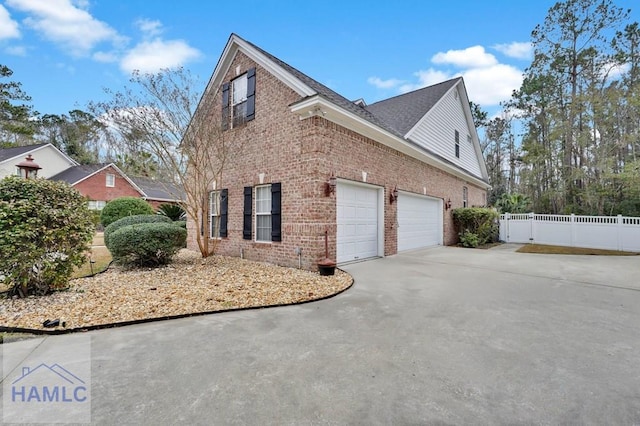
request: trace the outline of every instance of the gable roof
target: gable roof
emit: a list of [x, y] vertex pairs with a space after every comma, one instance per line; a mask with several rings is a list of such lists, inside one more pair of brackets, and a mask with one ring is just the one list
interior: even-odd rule
[[387, 126], [395, 131], [399, 134], [404, 136], [411, 130], [452, 87], [463, 79], [459, 77], [433, 85], [377, 102], [367, 106], [366, 109], [376, 116]]
[[137, 191], [143, 196], [145, 195], [141, 188], [135, 183], [114, 164], [112, 163], [101, 163], [103, 164], [79, 165], [67, 169], [51, 177], [50, 180], [63, 181], [73, 186], [87, 179], [101, 171], [108, 168], [112, 168], [119, 174]]
[[5, 148], [0, 148], [0, 163], [4, 162], [8, 160], [16, 158], [25, 156], [25, 155], [49, 146], [59, 153], [63, 157], [67, 160], [72, 164], [77, 165], [78, 163], [74, 160], [61, 151], [51, 143], [42, 143], [40, 144], [28, 145], [24, 146]]
[[161, 201], [174, 201], [184, 199], [184, 192], [171, 183], [160, 181], [146, 177], [136, 176], [129, 177], [144, 193], [146, 199]]
[[[203, 98], [209, 93], [221, 85], [223, 77], [227, 72], [237, 52], [240, 51], [284, 83], [301, 96], [301, 100], [290, 105], [290, 110], [299, 115], [301, 119], [316, 116], [321, 116], [327, 119], [415, 158], [464, 178], [469, 179], [484, 187], [489, 187], [484, 160], [480, 152], [476, 133], [474, 141], [483, 176], [478, 176], [428, 149], [418, 145], [410, 140], [407, 134], [447, 92], [457, 85], [462, 85], [466, 97], [466, 92], [462, 78], [457, 78], [367, 106], [363, 102], [351, 101], [252, 43], [245, 40], [234, 33], [230, 37], [203, 94]], [[464, 112], [470, 129], [476, 130], [469, 110]], [[394, 114], [390, 108], [394, 105], [404, 110], [407, 116], [399, 112]]]

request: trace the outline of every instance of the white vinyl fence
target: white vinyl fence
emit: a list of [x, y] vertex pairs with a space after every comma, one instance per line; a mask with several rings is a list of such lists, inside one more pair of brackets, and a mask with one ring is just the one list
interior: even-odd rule
[[640, 217], [604, 216], [556, 215], [530, 213], [526, 214], [507, 214], [500, 215], [500, 240], [505, 242], [542, 244], [603, 249], [627, 251], [640, 251]]

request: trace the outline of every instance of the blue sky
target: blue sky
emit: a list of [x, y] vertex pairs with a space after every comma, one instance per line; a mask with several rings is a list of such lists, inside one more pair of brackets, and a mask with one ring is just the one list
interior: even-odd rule
[[[529, 36], [535, 25], [543, 22], [548, 9], [556, 2], [549, 0], [437, 1], [433, 0], [386, 2], [352, 0], [282, 1], [252, 1], [233, 2], [182, 0], [0, 0], [0, 62], [14, 71], [13, 80], [21, 82], [35, 109], [42, 114], [62, 114], [76, 108], [85, 109], [88, 102], [105, 99], [103, 88], [118, 90], [124, 87], [132, 69], [153, 72], [160, 68], [182, 65], [199, 78], [202, 89], [210, 76], [231, 32], [236, 33], [350, 99], [363, 98], [370, 103], [459, 75], [464, 76], [470, 99], [492, 113], [498, 110], [498, 104], [520, 85], [522, 72], [530, 62]], [[617, 6], [632, 8], [638, 0], [615, 0]], [[640, 20], [637, 7], [631, 14], [631, 20]]]

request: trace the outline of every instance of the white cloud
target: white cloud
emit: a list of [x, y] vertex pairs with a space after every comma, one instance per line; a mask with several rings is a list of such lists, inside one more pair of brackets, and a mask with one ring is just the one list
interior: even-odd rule
[[120, 59], [119, 58], [118, 54], [115, 52], [110, 52], [96, 51], [92, 56], [93, 59], [98, 62], [107, 63], [111, 63], [116, 62]]
[[78, 1], [74, 3], [69, 0], [7, 0], [6, 5], [29, 14], [23, 23], [42, 34], [48, 39], [68, 50], [75, 55], [83, 55], [88, 53], [93, 47], [102, 42], [110, 42], [117, 45], [122, 43], [126, 40], [107, 24], [94, 18], [86, 9], [89, 4], [85, 1]]
[[445, 81], [453, 77], [453, 75], [443, 71], [437, 70], [433, 68], [428, 68], [430, 69], [417, 71], [413, 74], [418, 78], [418, 83], [409, 83], [401, 85], [399, 89], [401, 93], [405, 93]]
[[201, 54], [198, 50], [190, 46], [185, 42], [181, 40], [173, 40], [165, 41], [160, 39], [156, 39], [152, 41], [145, 41], [138, 44], [125, 55], [120, 62], [120, 66], [122, 70], [129, 73], [135, 70], [145, 73], [153, 73], [165, 68], [173, 68], [182, 65], [187, 62], [198, 58]]
[[7, 54], [15, 56], [21, 56], [23, 57], [27, 55], [27, 51], [26, 47], [22, 46], [10, 46], [4, 49], [4, 50]]
[[163, 31], [162, 25], [160, 21], [156, 20], [142, 19], [136, 20], [136, 25], [139, 29], [144, 35], [146, 37], [152, 37], [160, 35]]
[[432, 57], [431, 62], [435, 64], [448, 64], [463, 68], [468, 68], [487, 67], [497, 64], [498, 62], [494, 55], [486, 52], [483, 46], [479, 46], [479, 45], [460, 50], [450, 50], [446, 52], [439, 52]]
[[461, 73], [464, 79], [470, 100], [483, 106], [492, 106], [497, 105], [502, 101], [509, 99], [513, 91], [521, 86], [523, 78], [522, 71], [512, 66], [504, 64], [497, 64], [491, 67], [468, 69]]
[[378, 77], [369, 77], [367, 81], [370, 84], [380, 89], [389, 89], [394, 88], [405, 82], [405, 81], [393, 78], [385, 80], [383, 80]]
[[533, 45], [529, 42], [513, 42], [506, 44], [499, 44], [492, 46], [493, 48], [509, 57], [517, 59], [529, 60], [532, 59], [533, 53]]
[[8, 11], [4, 6], [0, 4], [0, 40], [5, 39], [16, 38], [20, 37], [20, 33], [18, 23], [12, 19]]

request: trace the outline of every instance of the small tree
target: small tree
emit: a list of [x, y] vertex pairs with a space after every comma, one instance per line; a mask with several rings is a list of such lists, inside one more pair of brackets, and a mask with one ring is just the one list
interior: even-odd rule
[[10, 285], [10, 294], [22, 297], [33, 294], [41, 295], [49, 293], [53, 289], [63, 287], [68, 281], [75, 266], [79, 266], [86, 261], [85, 253], [92, 238], [95, 228], [85, 198], [66, 183], [39, 179], [22, 179], [15, 176], [0, 179], [0, 271], [0, 280]]
[[121, 197], [107, 203], [101, 213], [101, 221], [104, 227], [108, 226], [112, 223], [126, 216], [153, 214], [153, 209], [149, 203], [139, 198], [133, 197]]
[[[242, 154], [242, 147], [239, 143], [228, 144], [221, 123], [219, 88], [208, 87], [204, 96], [192, 89], [201, 85], [195, 82], [188, 71], [179, 68], [162, 70], [156, 74], [141, 74], [136, 72], [131, 80], [134, 88], [128, 87], [122, 92], [114, 93], [111, 101], [91, 104], [89, 109], [104, 122], [108, 131], [106, 135], [114, 146], [120, 146], [122, 151], [135, 156], [139, 153], [150, 153], [159, 168], [158, 176], [171, 183], [165, 189], [176, 198], [190, 220], [204, 225], [202, 229], [209, 229], [209, 192], [222, 186], [223, 171]], [[210, 240], [207, 235], [196, 232], [196, 241], [203, 258], [215, 253], [216, 240]], [[176, 193], [176, 188], [184, 192]]]

